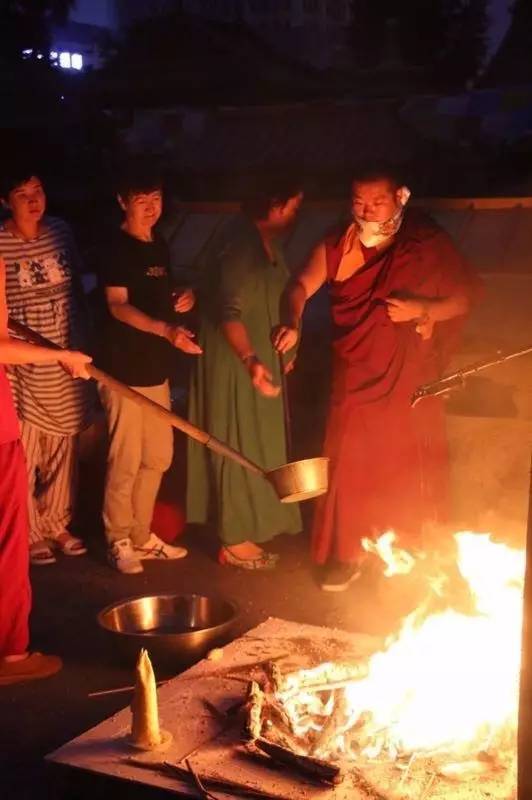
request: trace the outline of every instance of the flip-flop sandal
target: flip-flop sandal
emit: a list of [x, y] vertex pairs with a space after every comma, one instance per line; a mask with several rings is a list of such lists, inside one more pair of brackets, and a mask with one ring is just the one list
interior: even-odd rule
[[46, 542], [43, 542], [30, 546], [30, 563], [33, 565], [47, 565], [56, 563], [56, 559], [52, 550]]
[[271, 570], [275, 568], [279, 559], [279, 555], [263, 552], [259, 557], [248, 559], [244, 559], [240, 558], [233, 553], [226, 547], [222, 547], [219, 552], [218, 560], [221, 565], [228, 565], [247, 570]]
[[57, 539], [53, 541], [53, 546], [62, 553], [67, 556], [79, 556], [87, 553], [87, 549], [84, 544], [79, 538], [69, 535], [67, 537], [61, 540]]

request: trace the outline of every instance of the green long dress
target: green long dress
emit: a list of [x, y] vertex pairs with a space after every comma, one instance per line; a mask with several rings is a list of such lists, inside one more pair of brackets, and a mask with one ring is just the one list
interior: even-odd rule
[[[271, 370], [275, 384], [281, 382], [278, 358], [270, 343], [271, 328], [279, 322], [279, 300], [289, 276], [280, 245], [274, 245], [275, 261], [268, 257], [256, 226], [244, 217], [238, 217], [212, 249], [203, 271], [203, 289], [200, 293], [201, 322], [198, 338], [204, 352], [194, 363], [189, 404], [189, 420], [231, 446], [266, 470], [273, 469], [287, 462], [282, 398], [265, 398], [252, 385], [248, 372], [227, 342], [220, 328], [220, 322], [239, 320], [246, 326], [255, 354]], [[189, 439], [188, 447], [187, 516], [189, 522], [203, 524], [213, 520], [223, 544], [232, 545], [245, 541], [264, 542], [281, 533], [298, 533], [302, 526], [297, 504], [281, 504], [269, 482]]]

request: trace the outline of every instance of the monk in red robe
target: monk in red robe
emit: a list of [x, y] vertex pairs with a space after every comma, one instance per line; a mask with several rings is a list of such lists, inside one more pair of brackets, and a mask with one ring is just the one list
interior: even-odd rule
[[274, 347], [283, 354], [298, 341], [305, 302], [324, 284], [328, 286], [333, 327], [333, 378], [324, 454], [330, 458], [329, 492], [317, 502], [312, 539], [312, 557], [317, 564], [327, 566], [321, 585], [323, 590], [343, 591], [359, 573], [362, 539], [394, 529], [404, 547], [420, 545], [426, 523], [444, 523], [448, 513], [448, 459], [443, 406], [439, 398], [425, 399], [413, 408], [410, 401], [416, 386], [437, 379], [448, 357], [477, 288], [477, 282], [447, 234], [423, 212], [405, 207], [410, 193], [389, 169], [381, 169], [359, 174], [352, 183], [352, 221], [327, 235], [315, 248], [306, 266], [289, 285], [282, 300], [282, 324], [271, 333]]

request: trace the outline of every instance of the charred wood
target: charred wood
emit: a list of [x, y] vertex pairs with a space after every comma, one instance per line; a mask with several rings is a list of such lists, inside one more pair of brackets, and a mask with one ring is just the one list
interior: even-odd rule
[[263, 739], [257, 739], [255, 743], [256, 747], [275, 761], [288, 767], [301, 774], [314, 777], [325, 783], [337, 785], [343, 780], [343, 775], [340, 767], [310, 756], [295, 753], [291, 750]]

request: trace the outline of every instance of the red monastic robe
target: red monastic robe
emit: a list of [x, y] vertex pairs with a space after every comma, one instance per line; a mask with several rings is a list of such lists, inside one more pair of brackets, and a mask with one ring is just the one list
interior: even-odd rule
[[358, 560], [362, 539], [394, 528], [406, 546], [418, 544], [425, 521], [445, 522], [448, 512], [448, 459], [442, 399], [427, 398], [412, 408], [409, 401], [418, 385], [438, 378], [457, 338], [464, 317], [436, 324], [431, 339], [423, 340], [415, 329], [415, 322], [393, 323], [388, 316], [385, 300], [388, 296], [438, 298], [464, 291], [470, 298], [478, 290], [478, 282], [454, 246], [449, 236], [422, 212], [410, 208], [392, 247], [380, 256], [375, 248], [364, 249], [365, 265], [343, 282], [334, 280], [342, 257], [346, 231], [330, 235], [326, 241], [327, 270], [333, 329], [333, 378], [324, 454], [330, 458], [329, 492], [317, 502], [311, 551], [315, 562], [322, 564], [332, 559], [347, 563]]

